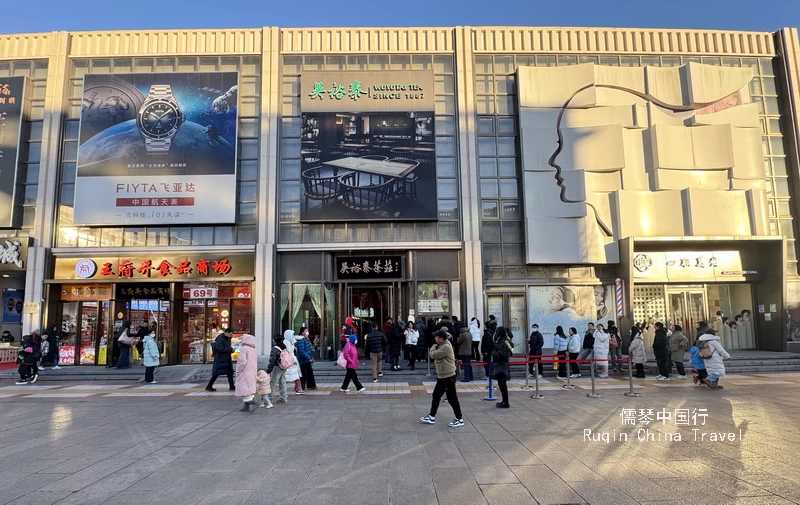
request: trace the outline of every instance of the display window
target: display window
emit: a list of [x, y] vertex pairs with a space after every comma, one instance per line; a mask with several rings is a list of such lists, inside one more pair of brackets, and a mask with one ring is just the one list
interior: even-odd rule
[[207, 363], [213, 361], [213, 342], [224, 327], [233, 329], [232, 345], [234, 349], [232, 357], [236, 361], [241, 345], [241, 336], [246, 333], [252, 333], [252, 317], [251, 286], [248, 281], [238, 283], [197, 283], [185, 284], [183, 290], [183, 310], [182, 333], [180, 345], [181, 363]]

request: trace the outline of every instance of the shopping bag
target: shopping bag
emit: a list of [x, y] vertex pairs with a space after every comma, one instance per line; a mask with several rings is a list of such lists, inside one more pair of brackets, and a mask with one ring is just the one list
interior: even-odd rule
[[347, 368], [347, 362], [342, 352], [339, 352], [339, 356], [337, 360], [336, 364], [343, 368]]

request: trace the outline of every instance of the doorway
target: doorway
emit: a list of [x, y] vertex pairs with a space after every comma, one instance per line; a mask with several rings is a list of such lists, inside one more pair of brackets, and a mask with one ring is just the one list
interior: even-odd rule
[[697, 322], [701, 321], [708, 321], [706, 309], [707, 305], [706, 296], [706, 290], [702, 287], [682, 287], [680, 288], [669, 288], [666, 290], [667, 302], [667, 310], [668, 326], [679, 324], [689, 336], [694, 329]]
[[367, 286], [355, 285], [347, 285], [346, 293], [345, 317], [353, 317], [353, 323], [356, 328], [358, 337], [357, 346], [366, 358], [370, 355], [364, 344], [364, 340], [371, 326], [383, 332], [383, 322], [390, 316], [393, 320], [397, 317], [393, 309], [395, 305], [395, 284], [389, 285], [371, 285]]
[[497, 326], [503, 326], [513, 334], [514, 353], [525, 353], [525, 343], [527, 339], [527, 320], [526, 297], [525, 293], [504, 293], [502, 294], [492, 294], [487, 296], [487, 320], [489, 315], [494, 315], [497, 321]]
[[63, 365], [101, 365], [106, 364], [110, 330], [109, 317], [110, 301], [83, 301], [61, 303], [60, 326], [59, 363]]
[[[131, 323], [131, 330], [136, 334], [143, 326], [151, 329], [155, 327], [156, 333], [155, 339], [158, 344], [160, 353], [162, 358], [162, 364], [166, 364], [166, 349], [170, 349], [171, 339], [170, 317], [171, 311], [171, 305], [169, 300], [132, 300], [117, 303], [124, 303], [124, 311]], [[137, 348], [132, 348], [132, 358], [138, 360], [139, 358]]]

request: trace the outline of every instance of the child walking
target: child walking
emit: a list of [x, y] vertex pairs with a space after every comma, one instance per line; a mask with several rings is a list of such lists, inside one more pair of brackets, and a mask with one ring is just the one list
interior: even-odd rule
[[257, 385], [256, 388], [256, 394], [262, 398], [259, 407], [264, 407], [267, 409], [274, 408], [269, 396], [271, 392], [270, 381], [270, 375], [263, 370], [258, 370], [256, 380]]

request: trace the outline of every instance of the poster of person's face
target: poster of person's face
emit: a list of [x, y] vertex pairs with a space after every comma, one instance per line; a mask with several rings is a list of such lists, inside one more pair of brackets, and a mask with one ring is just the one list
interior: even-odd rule
[[209, 223], [234, 223], [236, 216], [238, 72], [198, 73], [85, 75], [81, 111], [77, 170], [74, 199], [74, 223], [85, 225], [129, 225]]
[[612, 309], [613, 285], [603, 286], [542, 286], [529, 288], [528, 309], [531, 324], [538, 324], [539, 330], [543, 335], [546, 347], [552, 347], [554, 334], [557, 327], [561, 326], [565, 334], [569, 336], [569, 328], [573, 327], [582, 335], [586, 330], [588, 323], [602, 323], [606, 326], [608, 321], [615, 319]]

